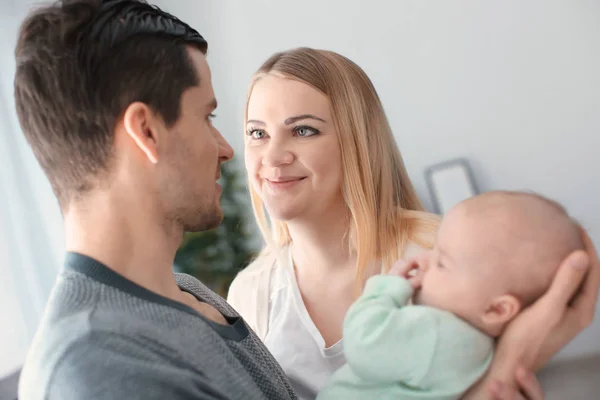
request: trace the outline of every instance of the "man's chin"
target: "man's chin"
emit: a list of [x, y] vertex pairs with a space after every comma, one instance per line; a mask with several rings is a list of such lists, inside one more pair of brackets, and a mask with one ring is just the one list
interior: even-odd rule
[[210, 227], [206, 229], [213, 229], [218, 227], [223, 222], [224, 216], [222, 210], [219, 208], [217, 212], [215, 213], [214, 218]]
[[189, 225], [185, 226], [185, 231], [190, 232], [198, 232], [207, 231], [218, 227], [222, 223], [223, 219], [223, 213], [220, 207], [218, 207], [210, 213], [203, 213], [200, 219]]

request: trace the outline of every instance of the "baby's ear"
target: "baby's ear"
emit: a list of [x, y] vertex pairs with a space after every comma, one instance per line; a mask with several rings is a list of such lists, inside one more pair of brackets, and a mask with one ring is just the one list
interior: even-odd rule
[[515, 296], [509, 295], [502, 295], [492, 299], [482, 318], [483, 324], [488, 328], [487, 331], [496, 332], [500, 334], [507, 323], [511, 321], [519, 312], [521, 309], [521, 303]]

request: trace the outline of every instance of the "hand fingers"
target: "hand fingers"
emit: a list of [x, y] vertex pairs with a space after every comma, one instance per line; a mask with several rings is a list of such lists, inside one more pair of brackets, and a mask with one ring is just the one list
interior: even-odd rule
[[585, 250], [589, 257], [590, 263], [590, 267], [584, 282], [578, 295], [573, 300], [572, 304], [573, 308], [580, 309], [584, 315], [582, 315], [583, 321], [582, 325], [585, 326], [589, 325], [594, 316], [596, 304], [600, 287], [600, 262], [595, 248], [588, 234], [581, 227], [581, 233], [585, 248]]
[[531, 398], [526, 397], [519, 392], [515, 389], [510, 387], [502, 382], [496, 381], [490, 385], [489, 390], [493, 400], [537, 400], [537, 398]]
[[492, 396], [492, 400], [515, 400], [518, 398], [515, 390], [511, 390], [508, 386], [503, 383], [499, 381], [494, 381], [489, 387], [489, 391]]
[[397, 260], [391, 267], [388, 273], [390, 275], [402, 275], [406, 267], [407, 262], [403, 260]]
[[389, 272], [389, 274], [397, 275], [402, 276], [408, 278], [411, 276], [409, 272], [414, 269], [419, 267], [415, 260], [408, 261], [402, 260], [397, 260], [392, 266]]
[[517, 371], [517, 382], [521, 391], [525, 396], [526, 400], [544, 400], [544, 393], [542, 388], [540, 384], [535, 375], [523, 368], [519, 368]]
[[574, 294], [579, 287], [588, 270], [590, 261], [589, 256], [583, 251], [579, 250], [572, 253], [562, 262], [556, 274], [550, 287], [541, 300], [551, 309], [560, 316], [560, 312], [555, 312], [565, 308], [573, 297]]
[[419, 286], [421, 286], [425, 275], [425, 269], [421, 266], [420, 266], [415, 277], [415, 278], [418, 282]]
[[417, 289], [421, 287], [422, 285], [422, 280], [423, 275], [419, 273], [416, 276], [409, 278], [409, 282], [410, 282], [413, 288], [413, 289]]
[[502, 393], [503, 387], [502, 383], [501, 383], [497, 381], [493, 381], [489, 386], [489, 392], [492, 397], [493, 400], [501, 400], [502, 398]]

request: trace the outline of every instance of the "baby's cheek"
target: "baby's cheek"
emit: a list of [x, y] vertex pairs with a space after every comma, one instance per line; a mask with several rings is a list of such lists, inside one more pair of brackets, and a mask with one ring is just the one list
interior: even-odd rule
[[418, 304], [433, 306], [435, 306], [437, 302], [435, 297], [439, 294], [434, 290], [432, 290], [434, 285], [430, 282], [424, 280], [421, 287], [415, 294], [415, 298]]
[[454, 289], [448, 285], [452, 283], [436, 279], [436, 276], [431, 276], [430, 279], [424, 279], [420, 295], [421, 304], [441, 309], [448, 310], [452, 307]]

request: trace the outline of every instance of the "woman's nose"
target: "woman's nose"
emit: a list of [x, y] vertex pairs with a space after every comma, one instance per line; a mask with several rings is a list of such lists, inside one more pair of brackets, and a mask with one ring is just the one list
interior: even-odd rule
[[275, 139], [271, 139], [267, 146], [266, 152], [264, 154], [262, 160], [262, 165], [269, 167], [276, 167], [284, 165], [291, 164], [294, 160], [294, 155], [291, 148], [290, 149], [289, 144], [285, 141]]

